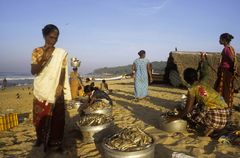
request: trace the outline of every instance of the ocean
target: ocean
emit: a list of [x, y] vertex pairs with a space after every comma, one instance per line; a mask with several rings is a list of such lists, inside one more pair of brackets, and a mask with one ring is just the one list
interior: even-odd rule
[[31, 85], [33, 84], [33, 80], [34, 76], [29, 73], [12, 72], [0, 72], [0, 87], [2, 86], [2, 82], [5, 77], [7, 81], [7, 86], [10, 87], [14, 86]]

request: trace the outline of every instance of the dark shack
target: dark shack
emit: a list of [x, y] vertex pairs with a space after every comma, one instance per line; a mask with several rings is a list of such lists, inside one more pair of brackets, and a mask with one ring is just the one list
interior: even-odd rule
[[[165, 81], [171, 84], [176, 87], [183, 86], [187, 85], [186, 84], [183, 78], [183, 72], [186, 68], [190, 67], [191, 68], [197, 69], [200, 59], [200, 52], [176, 51], [172, 51], [174, 52], [170, 52], [165, 71], [165, 75], [164, 77]], [[219, 52], [206, 52], [207, 54], [207, 59], [208, 63], [206, 67], [207, 67], [205, 82], [213, 86], [215, 82], [217, 77], [217, 73], [216, 73], [220, 60], [221, 56]], [[240, 78], [235, 79], [235, 88], [238, 89], [240, 88]], [[240, 75], [240, 54], [237, 54], [238, 63], [238, 72]]]

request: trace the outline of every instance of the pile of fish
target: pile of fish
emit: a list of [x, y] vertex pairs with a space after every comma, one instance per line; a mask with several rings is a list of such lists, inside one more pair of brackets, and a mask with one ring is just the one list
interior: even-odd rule
[[117, 150], [122, 151], [137, 151], [145, 149], [149, 147], [153, 144], [153, 138], [140, 129], [138, 128], [133, 127], [129, 127], [122, 130], [118, 133], [106, 139], [105, 144], [109, 149]]
[[96, 126], [112, 122], [113, 120], [113, 118], [102, 114], [87, 114], [80, 118], [80, 121], [76, 124], [79, 126]]
[[98, 110], [106, 109], [107, 108], [111, 108], [111, 105], [103, 101], [96, 101], [95, 103], [87, 107], [85, 110], [91, 112]]

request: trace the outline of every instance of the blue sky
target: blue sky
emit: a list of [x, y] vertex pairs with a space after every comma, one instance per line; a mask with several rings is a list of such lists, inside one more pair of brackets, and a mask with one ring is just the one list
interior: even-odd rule
[[41, 30], [45, 25], [51, 23], [57, 25], [60, 30], [60, 35], [59, 40], [56, 46], [66, 49], [69, 53], [69, 57], [78, 57], [82, 62], [80, 72], [84, 74], [92, 71], [93, 69], [106, 66], [116, 66], [130, 64], [138, 57], [137, 52], [142, 49], [146, 50], [148, 58], [152, 61], [166, 61], [170, 52], [176, 47], [180, 50], [199, 51], [222, 51], [222, 46], [218, 43], [220, 33], [229, 32], [234, 36], [232, 43], [238, 53], [240, 50], [240, 21], [238, 16], [240, 15], [240, 0], [38, 0], [0, 0], [0, 7], [0, 71], [23, 72], [30, 72], [31, 51], [36, 47], [42, 46], [44, 42], [42, 37]]

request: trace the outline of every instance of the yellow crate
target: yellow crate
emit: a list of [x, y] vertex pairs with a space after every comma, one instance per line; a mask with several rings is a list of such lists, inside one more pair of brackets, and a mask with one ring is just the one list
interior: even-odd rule
[[18, 121], [18, 117], [17, 113], [13, 113], [14, 118], [13, 116], [14, 119], [14, 126], [16, 126], [20, 123]]
[[15, 114], [11, 113], [7, 115], [9, 115], [10, 124], [10, 128], [15, 127], [14, 122], [14, 115]]
[[6, 124], [7, 129], [10, 129], [10, 119], [8, 114], [5, 114]]
[[4, 127], [3, 118], [5, 116], [0, 116], [0, 131], [4, 131]]

